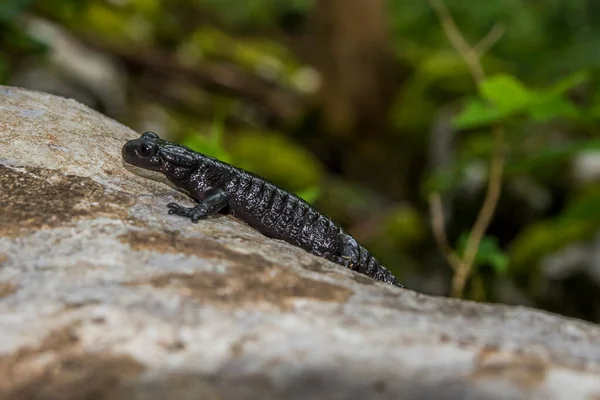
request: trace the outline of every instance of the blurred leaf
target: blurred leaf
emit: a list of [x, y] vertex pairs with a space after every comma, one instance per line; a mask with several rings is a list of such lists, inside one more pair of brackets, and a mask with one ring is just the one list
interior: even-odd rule
[[588, 111], [590, 118], [595, 119], [600, 119], [600, 104], [596, 104], [592, 106], [591, 106], [589, 110]]
[[418, 67], [419, 78], [421, 81], [428, 80], [437, 80], [444, 77], [449, 77], [455, 79], [467, 78], [471, 89], [473, 86], [472, 79], [462, 57], [454, 51], [437, 51], [426, 55], [426, 57]]
[[379, 241], [387, 242], [386, 244], [396, 252], [408, 249], [421, 241], [426, 236], [427, 228], [427, 222], [423, 220], [422, 216], [417, 209], [407, 204], [403, 204], [391, 210], [384, 220], [383, 227]]
[[534, 90], [527, 88], [524, 84], [514, 77], [506, 74], [499, 74], [486, 79], [479, 87], [481, 98], [470, 99], [466, 106], [453, 120], [453, 126], [457, 129], [466, 129], [498, 123], [519, 115], [527, 115], [537, 122], [546, 122], [556, 118], [575, 118], [581, 116], [581, 111], [569, 100], [563, 97], [566, 91], [585, 81], [589, 76], [584, 72], [578, 72], [560, 81], [549, 89]]
[[425, 197], [432, 193], [443, 193], [455, 187], [462, 180], [462, 171], [453, 167], [445, 169], [440, 169], [432, 173], [423, 184], [423, 193]]
[[277, 80], [280, 84], [289, 83], [301, 67], [289, 49], [281, 44], [270, 39], [250, 38], [242, 38], [233, 36], [218, 28], [209, 26], [202, 26], [193, 32], [187, 40], [181, 45], [180, 52], [190, 64], [201, 62], [206, 59], [218, 59], [231, 60], [236, 64], [270, 79]]
[[585, 82], [590, 79], [590, 74], [586, 71], [578, 71], [573, 74], [561, 80], [551, 87], [546, 93], [550, 96], [557, 96], [561, 95], [579, 85]]
[[182, 144], [194, 150], [212, 157], [219, 159], [219, 160], [230, 164], [232, 160], [231, 154], [223, 147], [224, 120], [224, 116], [214, 118], [211, 130], [210, 135], [206, 136], [195, 134], [186, 135], [185, 139], [184, 139]]
[[453, 121], [453, 126], [458, 129], [465, 129], [497, 123], [524, 111], [532, 104], [535, 99], [535, 94], [525, 87], [525, 85], [514, 77], [506, 74], [498, 74], [487, 79], [479, 85], [479, 91], [482, 98], [474, 98], [469, 101], [463, 111], [457, 115]]
[[515, 110], [502, 110], [492, 107], [479, 98], [471, 98], [466, 106], [453, 120], [452, 124], [455, 129], [468, 129], [481, 126], [491, 125], [499, 122], [507, 118], [516, 114]]
[[[478, 251], [475, 260], [475, 266], [487, 265], [491, 266], [497, 274], [502, 275], [506, 274], [508, 272], [509, 258], [507, 254], [499, 247], [497, 238], [489, 236], [485, 236], [480, 243]], [[466, 246], [469, 235], [468, 233], [463, 233], [459, 238], [457, 245], [457, 247], [459, 254], [463, 254]]]
[[536, 152], [527, 155], [516, 160], [512, 160], [505, 170], [510, 174], [521, 173], [537, 168], [551, 165], [568, 159], [578, 154], [593, 151], [600, 151], [600, 139], [591, 139], [582, 141], [573, 141], [560, 144], [554, 144], [551, 146], [547, 146]]
[[589, 237], [596, 231], [595, 223], [585, 220], [550, 219], [537, 222], [532, 224], [527, 227], [512, 241], [509, 252], [512, 265], [520, 269], [530, 269], [534, 268], [539, 260], [545, 255], [553, 253], [559, 250], [565, 246], [578, 240], [583, 240]]
[[161, 4], [161, 0], [130, 0], [130, 2], [135, 9], [141, 13], [145, 15], [156, 15], [161, 13], [163, 5]]
[[319, 161], [306, 149], [291, 139], [278, 132], [267, 132], [243, 131], [231, 137], [227, 145], [237, 166], [241, 167], [257, 174], [293, 192], [301, 191], [311, 187], [318, 186], [323, 175], [323, 168]]
[[201, 0], [202, 7], [210, 11], [219, 15], [223, 22], [230, 26], [243, 27], [271, 26], [277, 22], [279, 17], [288, 12], [292, 12], [304, 14], [309, 10], [313, 0], [289, 0], [285, 1], [277, 0], [248, 0], [241, 2], [238, 0]]
[[298, 192], [297, 193], [298, 196], [310, 204], [314, 204], [318, 198], [321, 194], [321, 189], [317, 186], [313, 186], [306, 189], [302, 190]]
[[41, 53], [48, 50], [48, 45], [37, 38], [28, 34], [20, 25], [15, 22], [10, 22], [6, 23], [0, 23], [0, 32], [4, 33], [4, 40], [6, 46], [18, 51], [22, 52], [37, 53]]
[[560, 214], [559, 219], [567, 221], [581, 220], [592, 221], [600, 221], [600, 187], [594, 186], [588, 189], [581, 195], [576, 198], [566, 206], [565, 210]]
[[86, 17], [82, 17], [84, 11], [90, 2], [89, 1], [73, 0], [45, 0], [43, 1], [37, 1], [35, 10], [40, 12], [45, 15], [49, 15], [58, 22], [60, 21], [64, 22], [71, 21], [80, 21]]
[[222, 145], [214, 140], [213, 136], [203, 136], [199, 134], [193, 134], [188, 136], [187, 134], [182, 144], [196, 151], [218, 159], [221, 161], [228, 163], [231, 163], [231, 157], [227, 151], [222, 147]]
[[533, 120], [540, 123], [547, 122], [555, 118], [575, 118], [581, 115], [580, 110], [570, 101], [561, 97], [549, 97], [548, 99], [531, 104], [527, 113], [533, 118]]
[[562, 96], [569, 90], [581, 84], [589, 79], [589, 74], [585, 71], [579, 71], [563, 79], [548, 89], [541, 90], [537, 93], [535, 98], [529, 109], [529, 113], [536, 122], [546, 122], [556, 118], [575, 118], [580, 117], [582, 113], [580, 109], [568, 99]]
[[[154, 37], [154, 28], [158, 27], [153, 25], [151, 19], [154, 15], [146, 13], [154, 11], [152, 3], [126, 3], [127, 6], [117, 7], [106, 2], [95, 1], [93, 2], [85, 2], [86, 6], [83, 12], [77, 14], [77, 18], [72, 23], [80, 29], [102, 37], [103, 41], [108, 42], [114, 42], [118, 43], [122, 46], [128, 43], [149, 43]], [[157, 18], [161, 18], [159, 13]]]
[[479, 89], [482, 98], [492, 104], [499, 112], [507, 113], [525, 108], [533, 99], [535, 95], [521, 82], [513, 76], [504, 74], [499, 74], [486, 79], [480, 84]]

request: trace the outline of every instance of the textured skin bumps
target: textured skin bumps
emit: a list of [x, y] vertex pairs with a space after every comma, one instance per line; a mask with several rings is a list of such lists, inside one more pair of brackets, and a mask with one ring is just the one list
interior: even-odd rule
[[171, 202], [169, 212], [191, 218], [194, 222], [218, 211], [226, 212], [246, 223], [268, 237], [282, 240], [302, 248], [311, 253], [322, 257], [376, 279], [398, 287], [402, 287], [391, 273], [383, 266], [359, 243], [328, 217], [320, 213], [299, 197], [254, 174], [192, 150], [186, 147], [160, 139], [155, 133], [146, 132], [140, 138], [129, 141], [123, 146], [122, 155], [125, 161], [135, 166], [163, 173], [172, 182], [178, 187], [186, 191], [199, 202], [194, 208], [186, 208]]

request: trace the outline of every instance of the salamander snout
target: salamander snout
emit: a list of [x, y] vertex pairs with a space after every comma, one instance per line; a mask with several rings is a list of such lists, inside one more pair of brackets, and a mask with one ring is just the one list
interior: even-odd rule
[[146, 132], [139, 138], [126, 142], [121, 151], [124, 161], [135, 166], [157, 171], [159, 170], [163, 163], [161, 159], [158, 155], [159, 145], [157, 142], [159, 136], [151, 132]]

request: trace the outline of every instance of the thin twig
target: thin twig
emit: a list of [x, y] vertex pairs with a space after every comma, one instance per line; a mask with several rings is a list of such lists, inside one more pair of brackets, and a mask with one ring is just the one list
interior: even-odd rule
[[[479, 246], [494, 215], [501, 191], [502, 176], [504, 167], [503, 142], [503, 132], [501, 127], [495, 126], [493, 130], [495, 145], [495, 150], [490, 165], [490, 171], [485, 199], [474, 224], [466, 244], [464, 253], [458, 268], [454, 267], [455, 272], [452, 283], [452, 293], [453, 297], [462, 297], [467, 278], [469, 276], [476, 258]], [[449, 261], [453, 266], [456, 261]]]
[[[445, 231], [441, 197], [438, 193], [434, 193], [429, 196], [429, 204], [432, 217], [432, 227], [437, 244], [454, 270], [454, 275], [452, 283], [452, 296], [462, 298], [465, 285], [476, 257], [481, 242], [494, 215], [501, 191], [502, 178], [504, 167], [504, 134], [502, 126], [494, 126], [492, 132], [494, 139], [494, 149], [490, 165], [490, 170], [487, 189], [484, 201], [469, 235], [463, 256], [459, 257], [449, 244]], [[465, 61], [476, 84], [481, 84], [486, 76], [479, 58], [496, 43], [504, 32], [504, 28], [497, 25], [474, 47], [470, 46], [456, 25], [445, 4], [440, 0], [429, 0], [432, 7], [437, 13], [445, 33], [452, 45]]]
[[429, 201], [431, 217], [432, 230], [439, 248], [453, 268], [455, 270], [459, 269], [462, 262], [462, 260], [449, 244], [445, 233], [442, 201], [440, 193], [432, 193], [429, 197]]
[[432, 7], [437, 13], [442, 25], [442, 27], [452, 46], [454, 47], [464, 60], [470, 70], [476, 84], [481, 83], [485, 78], [485, 74], [480, 62], [479, 54], [470, 46], [461, 33], [445, 4], [440, 0], [429, 0]]
[[501, 186], [504, 167], [504, 156], [503, 152], [504, 144], [504, 136], [501, 126], [493, 126], [494, 146], [494, 151], [490, 165], [490, 170], [487, 190], [483, 205], [473, 226], [470, 236], [472, 239], [467, 242], [463, 258], [466, 263], [470, 265], [473, 263], [476, 256], [480, 241], [492, 220], [501, 192]]
[[480, 58], [488, 52], [500, 39], [503, 35], [505, 31], [505, 27], [500, 24], [495, 24], [485, 37], [480, 40], [473, 48], [479, 57]]

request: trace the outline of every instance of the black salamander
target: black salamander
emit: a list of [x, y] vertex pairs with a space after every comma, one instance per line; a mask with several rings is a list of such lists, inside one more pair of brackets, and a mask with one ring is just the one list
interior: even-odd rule
[[383, 266], [361, 245], [351, 236], [329, 218], [316, 210], [304, 200], [256, 175], [180, 145], [160, 139], [158, 135], [152, 132], [145, 132], [137, 139], [128, 141], [122, 148], [122, 158], [128, 163], [138, 167], [162, 173], [176, 186], [188, 192], [198, 203], [193, 207], [184, 207], [175, 203], [168, 204], [169, 213], [189, 218], [194, 223], [214, 213], [226, 212], [246, 223], [268, 237], [279, 239], [300, 247], [313, 254], [317, 255], [378, 280], [399, 287], [403, 287], [389, 271]]

